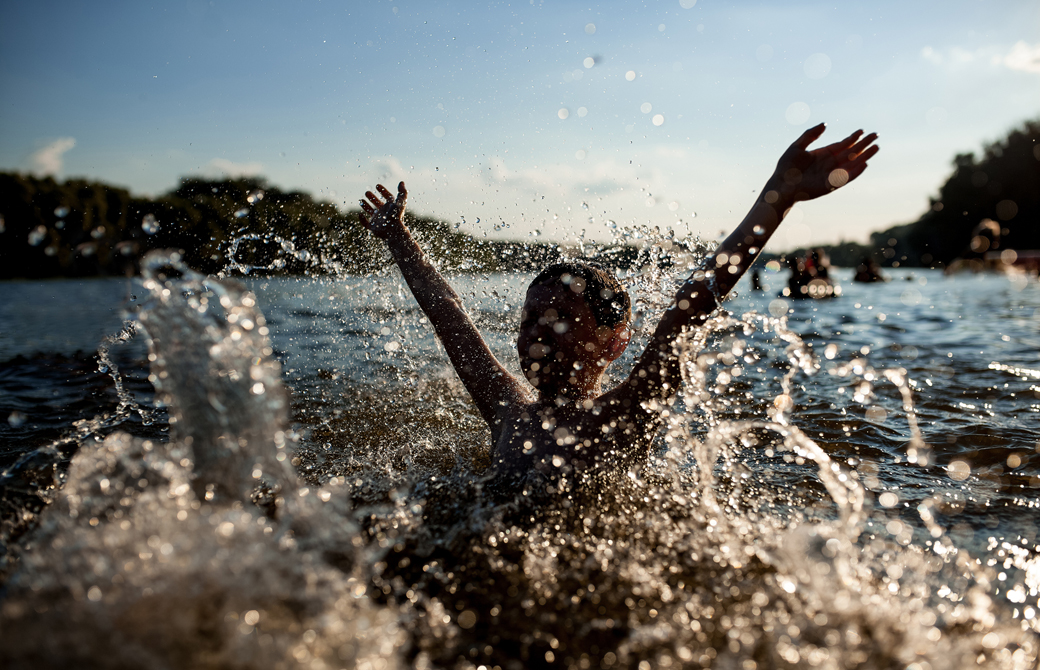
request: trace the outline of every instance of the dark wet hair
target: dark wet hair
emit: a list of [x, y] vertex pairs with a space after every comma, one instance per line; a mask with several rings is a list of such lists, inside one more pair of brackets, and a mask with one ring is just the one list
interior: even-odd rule
[[574, 291], [581, 293], [592, 311], [598, 325], [612, 328], [623, 323], [628, 323], [631, 319], [631, 300], [626, 290], [613, 274], [598, 264], [582, 260], [573, 260], [553, 264], [544, 269], [531, 283], [530, 287], [552, 283], [558, 281], [570, 287], [576, 277], [584, 282], [584, 289]]

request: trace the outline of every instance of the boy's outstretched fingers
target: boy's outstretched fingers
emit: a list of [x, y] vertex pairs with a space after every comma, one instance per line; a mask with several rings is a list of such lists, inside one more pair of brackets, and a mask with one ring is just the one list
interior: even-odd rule
[[394, 195], [385, 187], [381, 184], [378, 184], [376, 187], [382, 197], [386, 199], [387, 203], [395, 201]]
[[367, 191], [364, 198], [359, 201], [362, 211], [360, 215], [361, 222], [367, 229], [378, 237], [384, 238], [393, 225], [401, 225], [407, 194], [403, 180], [398, 187], [398, 193], [396, 197], [391, 191], [381, 184], [375, 186], [378, 194], [372, 191]]
[[796, 140], [795, 145], [803, 149], [821, 136], [826, 129], [826, 124], [821, 122], [820, 124], [808, 129]]
[[[849, 154], [849, 160], [853, 160], [858, 157], [874, 142], [878, 139], [878, 135], [875, 133], [871, 133], [851, 147]], [[873, 147], [874, 151], [870, 154], [876, 153], [877, 149], [876, 145]]]
[[813, 150], [813, 153], [831, 154], [836, 156], [848, 150], [859, 138], [864, 131], [858, 130], [843, 139], [821, 148]]
[[867, 161], [879, 151], [879, 145], [872, 144], [877, 138], [876, 133], [871, 133], [860, 142], [850, 149], [847, 156], [848, 161], [845, 169], [848, 175], [848, 180], [851, 181], [860, 175], [867, 168]]

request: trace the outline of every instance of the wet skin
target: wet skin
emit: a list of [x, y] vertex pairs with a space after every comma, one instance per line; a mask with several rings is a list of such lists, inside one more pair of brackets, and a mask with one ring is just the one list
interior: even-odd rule
[[584, 287], [555, 283], [534, 286], [529, 290], [522, 311], [517, 343], [518, 354], [521, 368], [529, 382], [545, 397], [553, 399], [559, 396], [573, 400], [583, 400], [592, 395], [598, 395], [600, 377], [605, 367], [620, 354], [627, 341], [627, 328], [599, 326], [583, 295]]
[[628, 333], [618, 329], [601, 330], [576, 288], [557, 282], [532, 287], [526, 301], [518, 342], [521, 368], [531, 386], [513, 375], [498, 361], [467, 314], [458, 295], [420, 249], [403, 221], [407, 192], [402, 181], [396, 196], [380, 184], [361, 201], [361, 220], [371, 233], [385, 240], [412, 293], [434, 327], [456, 372], [491, 430], [494, 439], [493, 458], [500, 472], [572, 466], [577, 470], [599, 463], [622, 469], [646, 459], [655, 432], [681, 384], [680, 361], [674, 344], [686, 332], [702, 325], [748, 269], [789, 210], [798, 202], [822, 197], [859, 177], [878, 150], [876, 134], [858, 131], [830, 145], [809, 149], [826, 128], [822, 124], [807, 130], [783, 153], [745, 218], [695, 273], [680, 287], [627, 378], [613, 390], [598, 396], [603, 368], [623, 352]]
[[600, 386], [605, 368], [625, 350], [630, 332], [625, 323], [612, 327], [599, 325], [584, 298], [582, 282], [567, 286], [557, 281], [530, 287], [521, 315], [517, 346], [521, 369], [538, 394], [513, 406], [492, 429], [494, 445], [493, 458], [501, 471], [516, 473], [532, 468], [543, 470], [562, 465], [582, 471], [607, 460], [615, 465], [621, 453], [618, 448], [624, 442], [627, 453], [637, 453], [632, 444], [650, 431], [655, 415], [614, 394], [600, 396]]

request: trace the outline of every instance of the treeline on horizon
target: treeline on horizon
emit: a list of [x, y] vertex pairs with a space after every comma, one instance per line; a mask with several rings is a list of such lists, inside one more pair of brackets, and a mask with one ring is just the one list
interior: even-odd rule
[[[854, 267], [868, 256], [887, 267], [946, 267], [956, 260], [983, 257], [987, 251], [1014, 250], [1040, 250], [1040, 119], [1025, 122], [1021, 127], [1011, 130], [1006, 137], [984, 147], [979, 158], [973, 153], [957, 154], [953, 160], [953, 171], [936, 195], [929, 199], [930, 207], [914, 222], [895, 226], [870, 234], [870, 244], [846, 243], [823, 247], [835, 266]], [[1000, 229], [1000, 235], [991, 234], [992, 229]], [[791, 253], [804, 253], [805, 249]]]
[[[126, 189], [79, 178], [63, 182], [13, 173], [0, 173], [0, 279], [135, 274], [141, 257], [150, 249], [181, 249], [189, 266], [208, 275], [232, 268], [278, 274], [370, 273], [390, 266], [389, 253], [362, 227], [357, 210], [343, 213], [333, 203], [317, 201], [302, 191], [285, 192], [261, 178], [214, 180], [185, 177], [177, 188], [155, 198], [134, 196]], [[954, 171], [918, 221], [871, 234], [871, 244], [845, 243], [823, 247], [835, 265], [853, 267], [868, 255], [887, 266], [942, 267], [956, 259], [973, 255], [972, 240], [981, 221], [992, 220], [1002, 229], [999, 241], [986, 242], [1001, 248], [1040, 249], [1040, 119], [1012, 130], [1006, 138], [985, 147], [981, 157], [962, 153], [953, 158]], [[449, 222], [409, 215], [409, 225], [435, 262], [450, 272], [536, 271], [562, 253], [556, 244], [478, 239], [455, 230]], [[585, 250], [612, 267], [630, 267], [644, 259], [634, 246], [590, 247]]]
[[[260, 274], [365, 274], [387, 268], [391, 260], [383, 245], [363, 227], [357, 210], [343, 213], [333, 203], [316, 201], [307, 193], [296, 191], [285, 192], [260, 178], [210, 180], [194, 177], [183, 178], [178, 188], [155, 198], [133, 196], [125, 189], [94, 181], [71, 179], [64, 182], [13, 173], [0, 173], [0, 278], [30, 278], [134, 275], [141, 257], [151, 249], [180, 249], [189, 267], [210, 275], [233, 268]], [[478, 239], [455, 231], [447, 222], [408, 214], [408, 225], [432, 258], [446, 271], [528, 271], [542, 266], [559, 255], [558, 246]], [[638, 252], [635, 248], [618, 250], [611, 256], [619, 263], [630, 262]]]

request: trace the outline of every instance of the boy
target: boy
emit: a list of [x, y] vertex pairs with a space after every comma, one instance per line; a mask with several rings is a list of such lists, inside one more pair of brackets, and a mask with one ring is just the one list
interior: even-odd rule
[[776, 169], [745, 219], [678, 291], [628, 378], [615, 389], [601, 395], [600, 383], [605, 367], [623, 353], [630, 337], [631, 301], [615, 278], [594, 265], [578, 262], [558, 264], [544, 270], [529, 286], [521, 316], [517, 345], [521, 368], [533, 390], [509, 373], [497, 360], [462, 307], [461, 300], [421, 251], [402, 221], [407, 192], [402, 181], [396, 197], [380, 184], [361, 201], [363, 222], [372, 233], [385, 240], [415, 298], [432, 323], [454, 367], [491, 430], [494, 482], [500, 486], [537, 472], [551, 480], [571, 478], [586, 482], [616, 473], [645, 460], [662, 418], [659, 410], [674, 397], [681, 382], [680, 361], [673, 344], [683, 331], [703, 324], [754, 261], [791, 206], [833, 191], [860, 175], [877, 149], [873, 132], [863, 138], [861, 130], [832, 145], [810, 151], [807, 147], [825, 131], [823, 123], [805, 132], [780, 158]]

